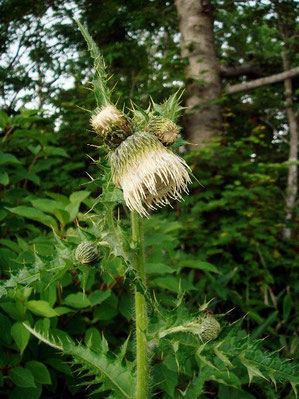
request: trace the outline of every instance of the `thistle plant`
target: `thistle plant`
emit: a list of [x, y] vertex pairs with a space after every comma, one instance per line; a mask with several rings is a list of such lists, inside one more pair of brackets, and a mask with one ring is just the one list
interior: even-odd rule
[[[189, 173], [190, 169], [184, 160], [165, 147], [164, 144], [168, 145], [173, 143], [177, 137], [179, 129], [173, 121], [162, 115], [158, 116], [152, 116], [153, 110], [149, 112], [144, 111], [146, 124], [134, 124], [134, 115], [132, 121], [111, 102], [111, 91], [107, 88], [108, 77], [106, 73], [104, 61], [95, 43], [83, 26], [79, 22], [79, 27], [87, 42], [92, 56], [95, 61], [95, 79], [93, 83], [93, 87], [98, 103], [98, 107], [91, 117], [91, 124], [101, 143], [107, 145], [113, 184], [122, 189], [125, 202], [131, 212], [132, 230], [132, 244], [135, 251], [132, 262], [133, 267], [143, 286], [146, 287], [145, 259], [142, 216], [149, 216], [149, 210], [154, 210], [158, 207], [169, 205], [171, 200], [182, 200], [182, 194], [188, 192], [188, 184], [192, 182]], [[148, 397], [149, 390], [148, 383], [149, 366], [148, 361], [147, 334], [147, 308], [145, 295], [135, 287], [136, 350], [136, 398], [140, 399]], [[168, 110], [177, 117], [179, 110], [179, 102], [174, 100]]]
[[[124, 280], [128, 280], [134, 291], [135, 339], [135, 359], [125, 358], [131, 336], [124, 342], [117, 354], [112, 355], [104, 337], [100, 338], [101, 346], [95, 346], [92, 335], [85, 341], [86, 345], [76, 344], [70, 339], [24, 324], [25, 328], [40, 340], [73, 359], [73, 363], [86, 378], [86, 385], [97, 385], [96, 392], [104, 392], [104, 397], [114, 398], [145, 399], [157, 394], [163, 398], [175, 398], [196, 399], [205, 393], [205, 381], [210, 381], [234, 388], [242, 394], [244, 382], [260, 379], [284, 383], [289, 381], [294, 389], [298, 379], [298, 370], [293, 363], [282, 360], [277, 353], [266, 353], [261, 350], [262, 340], [251, 340], [245, 332], [240, 329], [242, 320], [230, 325], [225, 322], [225, 315], [214, 315], [208, 308], [209, 303], [204, 303], [195, 314], [185, 307], [182, 293], [167, 310], [158, 302], [148, 286], [146, 278], [146, 264], [143, 221], [149, 219], [152, 211], [163, 206], [171, 205], [172, 201], [181, 200], [188, 191], [191, 171], [184, 159], [175, 154], [168, 146], [174, 143], [179, 131], [177, 121], [182, 108], [179, 104], [180, 96], [177, 92], [161, 104], [152, 103], [146, 111], [133, 104], [130, 114], [118, 109], [112, 100], [112, 91], [109, 87], [109, 79], [101, 53], [85, 28], [78, 22], [81, 31], [86, 40], [95, 65], [93, 88], [98, 107], [91, 114], [91, 125], [100, 142], [107, 150], [109, 169], [104, 179], [102, 199], [104, 210], [97, 220], [93, 219], [88, 233], [82, 233], [82, 242], [70, 253], [61, 239], [57, 238], [60, 253], [67, 258], [66, 265], [56, 273], [57, 280], [69, 266], [71, 256], [75, 258], [83, 272], [84, 292], [90, 268], [111, 258], [120, 258], [123, 266], [119, 273]], [[130, 209], [131, 231], [130, 237], [123, 233], [119, 221], [114, 218], [114, 208], [123, 199], [116, 199], [110, 191], [112, 185], [121, 190], [125, 205]], [[23, 271], [20, 275], [7, 282], [7, 287], [22, 283], [27, 274]], [[27, 275], [31, 282], [38, 281], [39, 273]], [[41, 272], [51, 274], [51, 270]], [[48, 280], [54, 281], [51, 275]]]

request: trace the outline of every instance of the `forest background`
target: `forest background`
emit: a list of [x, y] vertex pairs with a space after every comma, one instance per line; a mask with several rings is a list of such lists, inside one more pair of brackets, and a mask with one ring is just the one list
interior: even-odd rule
[[[88, 110], [95, 109], [95, 99], [88, 87], [93, 67], [75, 19], [79, 19], [88, 29], [104, 55], [118, 105], [130, 107], [130, 98], [140, 107], [147, 108], [151, 98], [158, 103], [178, 90], [183, 89], [182, 105], [188, 106], [180, 122], [182, 128], [178, 151], [187, 161], [196, 177], [184, 201], [154, 213], [145, 223], [149, 286], [155, 290], [158, 300], [167, 306], [181, 291], [185, 292], [187, 306], [192, 309], [214, 298], [209, 308], [216, 313], [228, 313], [227, 318], [231, 323], [246, 315], [242, 326], [255, 338], [267, 338], [262, 345], [267, 350], [280, 350], [283, 358], [295, 358], [298, 347], [296, 317], [296, 295], [298, 291], [299, 238], [298, 187], [299, 77], [298, 34], [299, 2], [292, 0], [235, 1], [231, 0], [152, 0], [107, 1], [89, 0], [3, 0], [0, 11], [0, 107], [1, 150], [0, 155], [1, 230], [0, 247], [1, 298], [0, 329], [0, 386], [5, 398], [27, 398], [82, 397], [71, 368], [51, 349], [38, 345], [27, 333], [21, 322], [27, 319], [45, 329], [62, 330], [74, 338], [87, 342], [91, 332], [102, 331], [111, 345], [117, 347], [127, 334], [132, 314], [130, 287], [122, 276], [119, 262], [110, 258], [110, 272], [98, 274], [75, 269], [65, 255], [66, 247], [56, 242], [67, 238], [69, 251], [78, 243], [77, 226], [86, 226], [87, 215], [101, 215], [104, 205], [96, 201], [102, 192], [101, 172], [92, 160], [100, 158], [105, 164], [105, 153], [90, 130]], [[209, 382], [205, 397], [272, 398], [293, 397], [290, 387], [281, 385], [276, 393], [273, 387], [252, 383], [242, 395], [219, 381]], [[170, 365], [162, 362], [159, 370], [167, 382], [161, 383], [161, 391], [172, 398], [179, 386]], [[37, 278], [63, 259], [64, 273], [45, 283]], [[118, 192], [118, 212], [127, 215]], [[40, 385], [36, 386], [32, 377], [38, 373]], [[26, 371], [23, 375], [14, 371], [20, 368]], [[54, 303], [61, 309], [53, 312]], [[41, 286], [32, 288], [36, 280]], [[96, 340], [103, 342], [99, 333]]]

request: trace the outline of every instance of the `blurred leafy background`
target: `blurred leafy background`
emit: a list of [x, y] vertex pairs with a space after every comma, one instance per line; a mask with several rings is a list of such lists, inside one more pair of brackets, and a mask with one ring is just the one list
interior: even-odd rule
[[[136, 1], [74, 0], [67, 2], [59, 0], [3, 0], [0, 11], [1, 90], [0, 105], [1, 150], [0, 155], [1, 230], [0, 249], [1, 296], [0, 305], [0, 385], [3, 398], [52, 398], [83, 397], [71, 367], [54, 350], [32, 339], [22, 323], [26, 321], [63, 339], [66, 335], [95, 347], [106, 344], [106, 338], [114, 350], [125, 341], [133, 315], [133, 307], [129, 280], [123, 278], [124, 264], [107, 251], [93, 268], [76, 265], [73, 250], [82, 239], [97, 237], [109, 241], [109, 230], [104, 231], [98, 225], [109, 225], [109, 211], [123, 215], [121, 226], [125, 232], [129, 227], [121, 193], [113, 190], [103, 197], [101, 189], [109, 184], [103, 177], [106, 161], [105, 154], [90, 131], [88, 110], [95, 108], [95, 101], [87, 83], [92, 78], [92, 64], [75, 21], [76, 16], [85, 24], [102, 51], [112, 76], [111, 85], [117, 84], [115, 93], [120, 105], [130, 106], [130, 97], [141, 107], [147, 107], [151, 97], [157, 102], [189, 83], [184, 73], [187, 60], [181, 57], [179, 43], [180, 36], [176, 7], [172, 0]], [[266, 350], [280, 350], [284, 358], [294, 358], [298, 348], [296, 314], [296, 295], [298, 291], [298, 206], [291, 221], [292, 239], [282, 240], [282, 233], [285, 223], [285, 195], [288, 167], [288, 123], [284, 104], [283, 83], [221, 99], [224, 123], [224, 137], [208, 146], [183, 153], [197, 178], [183, 202], [155, 213], [145, 222], [148, 283], [155, 290], [157, 301], [166, 306], [172, 306], [176, 297], [184, 290], [186, 304], [191, 314], [201, 303], [215, 298], [210, 307], [216, 313], [226, 313], [232, 323], [246, 315], [242, 325], [255, 338], [268, 337], [262, 344]], [[256, 68], [252, 76], [266, 76], [282, 71], [282, 44], [270, 1], [237, 2], [223, 0], [215, 2], [215, 37], [219, 62], [227, 65], [254, 62]], [[254, 381], [242, 394], [215, 377], [201, 398], [291, 398], [293, 394], [289, 386], [281, 384], [277, 389]], [[160, 385], [161, 397], [174, 397], [181, 385], [172, 375], [173, 363], [161, 360], [160, 370], [168, 382]], [[294, 78], [294, 103], [298, 98], [298, 79]], [[226, 84], [242, 81], [240, 77], [224, 78]], [[295, 49], [291, 55], [294, 66], [299, 59]], [[101, 159], [100, 168], [92, 160]], [[129, 351], [135, 353], [132, 343]]]

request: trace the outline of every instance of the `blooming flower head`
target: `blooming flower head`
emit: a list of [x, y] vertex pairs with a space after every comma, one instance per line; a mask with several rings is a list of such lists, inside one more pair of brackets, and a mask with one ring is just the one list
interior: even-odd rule
[[95, 114], [92, 116], [90, 121], [93, 128], [97, 134], [102, 140], [106, 144], [113, 148], [117, 147], [125, 138], [133, 133], [131, 125], [129, 121], [126, 116], [113, 105], [109, 104], [97, 110]]
[[190, 169], [184, 160], [165, 147], [160, 142], [155, 136], [145, 132], [138, 132], [128, 137], [111, 153], [110, 158], [113, 183], [122, 189], [125, 201], [130, 210], [135, 210], [142, 215], [147, 216], [148, 212], [146, 208], [153, 209], [166, 205], [170, 205], [170, 199], [181, 200], [183, 192], [188, 192], [188, 183], [192, 182], [189, 173]]

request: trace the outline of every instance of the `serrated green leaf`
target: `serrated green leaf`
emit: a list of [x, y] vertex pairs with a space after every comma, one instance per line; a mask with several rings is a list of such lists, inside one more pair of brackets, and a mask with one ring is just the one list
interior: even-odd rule
[[184, 392], [182, 392], [182, 395], [184, 399], [192, 399], [199, 398], [200, 396], [204, 391], [204, 384], [206, 380], [206, 376], [202, 372], [198, 375], [195, 375], [192, 380], [190, 384]]
[[56, 370], [57, 370], [67, 375], [71, 375], [70, 376], [73, 374], [70, 366], [64, 362], [62, 359], [55, 357], [51, 358], [49, 358], [45, 359], [45, 363], [46, 363]]
[[9, 371], [9, 377], [13, 383], [19, 387], [25, 388], [36, 387], [32, 373], [29, 370], [22, 367], [17, 367], [19, 368], [14, 368]]
[[65, 150], [65, 149], [60, 147], [56, 147], [48, 146], [42, 153], [43, 156], [59, 156], [69, 158], [69, 156]]
[[213, 347], [213, 349], [216, 355], [227, 367], [232, 368], [234, 367], [230, 360], [228, 358], [219, 348], [221, 346], [222, 342], [219, 343]]
[[194, 286], [187, 280], [183, 278], [179, 279], [178, 277], [172, 276], [164, 276], [162, 277], [158, 277], [151, 280], [151, 285], [159, 287], [164, 289], [168, 289], [168, 290], [173, 292], [178, 293], [182, 290], [187, 291], [194, 289]]
[[220, 274], [219, 270], [213, 265], [207, 262], [196, 260], [189, 260], [188, 259], [180, 261], [179, 266], [181, 267], [185, 267], [197, 269], [199, 270], [211, 272]]
[[11, 341], [11, 336], [10, 332], [11, 328], [11, 323], [10, 319], [6, 316], [2, 314], [0, 314], [0, 335], [3, 341], [10, 345]]
[[91, 304], [88, 298], [85, 296], [80, 292], [79, 292], [75, 294], [70, 294], [65, 298], [63, 302], [65, 305], [80, 309], [80, 308], [84, 308], [90, 306]]
[[27, 302], [27, 308], [33, 313], [39, 316], [48, 317], [53, 317], [57, 316], [57, 314], [53, 308], [52, 308], [48, 302], [41, 300], [32, 300]]
[[249, 378], [249, 382], [250, 384], [254, 376], [259, 377], [264, 379], [267, 380], [267, 379], [263, 374], [250, 360], [246, 359], [244, 355], [242, 353], [239, 357], [239, 358], [241, 362], [246, 368], [248, 372]]
[[13, 165], [20, 165], [21, 163], [14, 155], [6, 153], [0, 152], [0, 166], [12, 164]]
[[69, 217], [69, 221], [71, 221], [75, 219], [78, 213], [81, 202], [85, 200], [90, 194], [90, 192], [86, 191], [79, 191], [77, 192], [73, 192], [70, 197], [70, 203], [65, 207], [65, 211], [70, 215]]
[[100, 352], [102, 351], [101, 348], [102, 341], [100, 333], [95, 327], [91, 327], [86, 331], [84, 341], [87, 347], [88, 347], [94, 351], [95, 352]]
[[29, 331], [24, 327], [23, 323], [19, 322], [15, 322], [11, 328], [11, 334], [19, 349], [21, 354], [22, 355], [29, 341], [30, 335]]
[[[36, 361], [32, 360], [34, 361], [28, 361], [25, 366], [32, 374], [37, 384], [51, 384], [51, 379], [50, 374], [46, 366], [40, 362]], [[29, 330], [26, 331], [30, 334]]]
[[9, 211], [20, 216], [39, 222], [51, 228], [52, 226], [56, 231], [58, 228], [56, 220], [52, 217], [37, 209], [25, 206], [18, 206], [20, 207], [11, 208], [7, 208]]
[[26, 399], [38, 399], [41, 397], [42, 389], [42, 385], [41, 387], [40, 385], [35, 388], [31, 387], [32, 388], [16, 387], [14, 389], [9, 396], [9, 399], [21, 399], [19, 398]]
[[102, 291], [98, 290], [91, 293], [88, 298], [92, 306], [95, 306], [102, 303], [111, 296], [111, 290]]
[[0, 184], [4, 185], [5, 186], [9, 184], [9, 176], [7, 172], [5, 171], [0, 171]]

